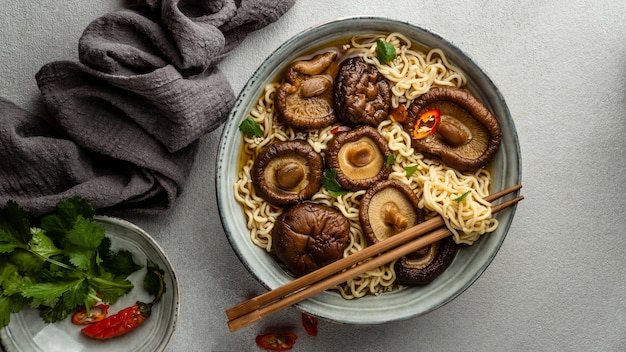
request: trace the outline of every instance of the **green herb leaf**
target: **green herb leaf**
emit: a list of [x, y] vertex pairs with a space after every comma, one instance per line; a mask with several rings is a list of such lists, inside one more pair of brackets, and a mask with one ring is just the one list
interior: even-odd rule
[[0, 296], [0, 326], [4, 326], [8, 325], [12, 311], [12, 303], [9, 297], [5, 296]]
[[42, 305], [38, 308], [40, 312], [40, 315], [44, 321], [48, 323], [52, 323], [66, 319], [69, 315], [71, 311], [66, 308], [64, 302], [61, 300], [57, 300], [51, 305]]
[[31, 238], [30, 226], [27, 213], [13, 200], [9, 200], [6, 205], [0, 211], [0, 253], [8, 253], [12, 251], [16, 248], [25, 248], [30, 240]]
[[71, 230], [78, 218], [90, 219], [93, 218], [94, 212], [94, 208], [80, 197], [73, 197], [66, 200], [60, 201], [57, 205], [57, 209], [55, 213], [49, 214], [43, 217], [41, 221], [41, 227], [46, 233], [50, 237], [55, 240], [63, 237], [65, 233]]
[[330, 194], [335, 197], [347, 194], [347, 191], [343, 189], [336, 179], [337, 173], [337, 169], [329, 169], [324, 172], [322, 179], [322, 186], [327, 189]]
[[385, 167], [389, 167], [393, 165], [394, 164], [396, 159], [394, 154], [392, 153], [388, 155], [386, 160]]
[[455, 202], [459, 203], [465, 199], [471, 192], [471, 190], [468, 190], [460, 196], [452, 200]]
[[131, 252], [126, 250], [121, 250], [117, 252], [111, 252], [105, 253], [102, 259], [103, 263], [102, 266], [108, 271], [116, 275], [122, 275], [127, 276], [136, 271], [142, 268], [143, 266], [135, 262]]
[[71, 281], [69, 282], [54, 282], [32, 283], [27, 283], [22, 286], [22, 295], [28, 298], [35, 298], [39, 299], [56, 298], [60, 297], [66, 292], [74, 287], [78, 283], [75, 281]]
[[155, 297], [155, 301], [160, 299], [162, 295], [166, 290], [166, 286], [163, 279], [165, 272], [161, 269], [154, 263], [148, 261], [146, 277], [145, 275], [144, 280], [144, 287], [146, 291]]
[[131, 253], [126, 250], [110, 251], [111, 241], [106, 237], [103, 225], [93, 220], [94, 211], [90, 205], [80, 197], [75, 197], [59, 203], [55, 212], [34, 220], [41, 227], [31, 227], [27, 213], [11, 200], [0, 211], [0, 329], [9, 323], [10, 312], [18, 312], [22, 307], [29, 306], [39, 310], [44, 321], [52, 323], [65, 318], [80, 306], [84, 306], [88, 309], [100, 300], [112, 304], [120, 297], [130, 291], [134, 286], [126, 277], [142, 267], [133, 261]]
[[241, 122], [239, 126], [239, 130], [245, 135], [249, 137], [263, 137], [263, 131], [261, 128], [259, 123], [255, 121], [252, 117], [249, 116]]
[[129, 292], [134, 286], [133, 284], [122, 276], [115, 276], [110, 273], [106, 272], [99, 277], [90, 279], [90, 286], [93, 287], [95, 291], [99, 293], [103, 301], [108, 302], [112, 304], [116, 302], [118, 298]]
[[36, 228], [31, 228], [32, 237], [29, 243], [29, 247], [32, 252], [39, 255], [44, 258], [49, 258], [55, 255], [63, 254], [61, 250], [55, 246], [54, 242], [47, 236], [45, 234], [43, 230]]
[[418, 165], [410, 165], [412, 166], [407, 166], [404, 168], [406, 173], [406, 177], [409, 178], [417, 171], [418, 167]]
[[380, 63], [385, 64], [388, 62], [393, 61], [396, 57], [396, 48], [390, 43], [381, 39], [377, 39], [376, 44], [377, 42], [377, 57]]
[[86, 250], [95, 251], [99, 246], [105, 235], [104, 225], [97, 223], [90, 219], [86, 219], [81, 216], [78, 216], [73, 224], [72, 229], [67, 232], [65, 236], [67, 243], [72, 245], [72, 246], [82, 250]]

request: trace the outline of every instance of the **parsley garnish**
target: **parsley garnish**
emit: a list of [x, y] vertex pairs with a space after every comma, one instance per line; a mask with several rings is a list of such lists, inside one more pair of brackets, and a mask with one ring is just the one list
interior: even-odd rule
[[376, 44], [377, 42], [377, 57], [380, 63], [385, 64], [388, 62], [393, 61], [396, 57], [396, 48], [390, 43], [381, 39], [377, 39]]
[[407, 166], [404, 168], [406, 172], [406, 177], [409, 178], [417, 171], [418, 166], [417, 165], [413, 165], [411, 166]]
[[465, 199], [471, 192], [471, 190], [468, 190], [460, 196], [452, 200], [455, 202], [459, 203]]
[[347, 191], [343, 189], [336, 179], [337, 171], [336, 169], [329, 169], [324, 172], [322, 179], [322, 184], [332, 196], [336, 196], [335, 197], [347, 194]]
[[389, 167], [394, 164], [396, 159], [394, 154], [389, 154], [386, 160], [386, 162], [385, 166], [388, 167]]
[[239, 130], [245, 135], [249, 137], [263, 137], [263, 131], [261, 128], [259, 123], [255, 121], [252, 117], [249, 116], [241, 122], [239, 126]]
[[78, 196], [59, 203], [55, 212], [40, 218], [39, 227], [31, 225], [28, 215], [15, 201], [9, 200], [6, 205], [0, 209], [0, 327], [6, 326], [9, 322], [11, 312], [18, 312], [22, 307], [29, 306], [38, 309], [43, 320], [50, 323], [62, 320], [81, 306], [90, 307], [101, 301], [111, 304], [132, 289], [133, 285], [126, 277], [143, 266], [133, 262], [131, 253], [125, 250], [111, 251], [111, 241], [106, 237], [103, 225], [93, 220], [94, 210], [88, 203]]

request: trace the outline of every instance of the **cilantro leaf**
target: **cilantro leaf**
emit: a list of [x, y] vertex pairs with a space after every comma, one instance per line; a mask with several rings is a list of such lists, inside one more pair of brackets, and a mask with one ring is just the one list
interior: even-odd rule
[[135, 262], [131, 252], [126, 250], [121, 250], [117, 252], [111, 252], [107, 253], [106, 257], [103, 257], [103, 267], [108, 271], [116, 275], [129, 275], [134, 272], [142, 268], [143, 266]]
[[93, 218], [94, 212], [94, 208], [81, 198], [79, 197], [74, 197], [61, 201], [57, 204], [57, 211], [42, 217], [40, 226], [46, 233], [49, 236], [54, 239], [59, 239], [63, 237], [66, 232], [71, 230], [74, 224], [80, 216], [81, 217], [87, 219]]
[[8, 325], [10, 318], [10, 313], [15, 313], [22, 309], [25, 304], [25, 300], [21, 296], [17, 295], [13, 295], [11, 296], [0, 296], [0, 326], [4, 326]]
[[337, 170], [333, 168], [334, 169], [329, 169], [324, 172], [321, 182], [323, 187], [327, 189], [327, 190], [331, 195], [336, 197], [338, 196], [347, 194], [347, 191], [343, 189], [336, 179], [337, 174]]
[[115, 303], [117, 299], [130, 291], [135, 286], [123, 276], [115, 276], [112, 274], [104, 271], [100, 276], [91, 278], [90, 283], [91, 287], [93, 287], [95, 291], [99, 293], [102, 300], [111, 304]]
[[54, 298], [60, 297], [66, 292], [74, 287], [77, 283], [77, 281], [69, 281], [67, 282], [59, 281], [56, 282], [29, 283], [22, 285], [22, 295], [28, 298], [35, 298], [39, 299]]
[[166, 286], [163, 279], [164, 274], [164, 270], [160, 269], [158, 266], [150, 261], [148, 261], [147, 272], [144, 278], [144, 287], [149, 294], [155, 296], [155, 300], [159, 300], [161, 296], [166, 290]]
[[394, 60], [396, 57], [396, 48], [390, 43], [381, 39], [377, 39], [376, 44], [377, 42], [377, 57], [380, 63], [384, 65], [389, 62]]
[[105, 236], [105, 231], [103, 225], [97, 223], [90, 219], [86, 219], [79, 215], [76, 220], [71, 230], [67, 232], [64, 238], [65, 252], [71, 263], [81, 270], [87, 271], [93, 268], [96, 264], [96, 250]]
[[75, 221], [80, 217], [85, 218], [93, 218], [95, 211], [93, 207], [87, 202], [83, 199], [77, 196], [58, 202], [57, 209], [58, 215], [65, 223], [71, 224]]
[[32, 232], [32, 237], [29, 243], [29, 247], [32, 252], [37, 254], [44, 258], [48, 258], [52, 256], [62, 254], [61, 250], [55, 246], [54, 242], [47, 236], [45, 234], [43, 230], [34, 228], [30, 231]]
[[386, 160], [385, 167], [389, 167], [394, 164], [396, 159], [394, 154], [392, 153], [388, 155]]
[[8, 255], [11, 262], [15, 264], [19, 270], [24, 273], [33, 274], [41, 271], [45, 263], [44, 259], [26, 250], [21, 249], [17, 249]]
[[452, 200], [455, 202], [459, 203], [463, 201], [471, 192], [471, 190], [468, 190], [460, 196]]
[[417, 171], [418, 165], [413, 165], [409, 166], [406, 166], [404, 169], [406, 173], [406, 177], [409, 178]]
[[42, 306], [38, 307], [40, 312], [40, 316], [45, 322], [50, 323], [54, 323], [54, 322], [66, 319], [69, 315], [70, 311], [66, 309], [66, 308], [62, 300], [57, 300], [54, 305], [46, 306]]
[[100, 245], [105, 236], [105, 231], [103, 225], [95, 222], [90, 219], [86, 219], [81, 216], [78, 216], [75, 221], [71, 230], [68, 231], [65, 238], [70, 244], [80, 249], [95, 251]]
[[259, 123], [255, 121], [252, 117], [249, 116], [241, 122], [239, 126], [239, 130], [245, 135], [249, 137], [263, 137], [263, 131], [261, 128]]
[[0, 328], [8, 324], [11, 312], [16, 312], [27, 306], [38, 309], [43, 320], [47, 322], [54, 322], [64, 319], [79, 306], [90, 307], [98, 301], [102, 301], [112, 304], [121, 296], [129, 292], [134, 286], [126, 277], [142, 266], [133, 261], [131, 253], [126, 250], [115, 252], [110, 250], [111, 242], [105, 235], [104, 226], [93, 220], [94, 210], [88, 203], [78, 196], [58, 203], [56, 211], [32, 221], [37, 221], [40, 227], [31, 227], [27, 213], [14, 202], [10, 201], [0, 209]]
[[76, 280], [73, 285], [69, 286], [67, 291], [63, 293], [62, 297], [65, 307], [69, 310], [73, 310], [82, 305], [83, 305], [87, 298], [89, 291], [89, 284], [88, 280], [82, 279], [84, 280]]
[[24, 209], [22, 209], [14, 200], [9, 200], [6, 205], [0, 211], [0, 253], [6, 253], [10, 252], [16, 248], [24, 248], [31, 238], [30, 227], [28, 216]]

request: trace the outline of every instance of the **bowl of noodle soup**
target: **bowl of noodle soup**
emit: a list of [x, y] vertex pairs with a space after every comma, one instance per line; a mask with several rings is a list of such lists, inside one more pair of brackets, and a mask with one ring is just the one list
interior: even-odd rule
[[[377, 127], [388, 143], [396, 158], [389, 178], [399, 180], [410, 186], [420, 197], [420, 205], [432, 213], [447, 212], [445, 218], [449, 229], [462, 228], [467, 230], [453, 230], [459, 248], [450, 266], [430, 284], [422, 286], [402, 286], [396, 284], [392, 264], [370, 271], [333, 289], [322, 292], [295, 305], [299, 310], [330, 321], [352, 324], [378, 324], [411, 318], [431, 311], [454, 299], [478, 279], [493, 259], [504, 240], [513, 218], [515, 206], [490, 217], [489, 208], [485, 217], [479, 209], [467, 219], [449, 209], [449, 200], [457, 196], [446, 193], [451, 187], [462, 193], [468, 186], [476, 191], [475, 207], [483, 209], [481, 197], [519, 183], [521, 179], [521, 163], [517, 132], [504, 99], [491, 79], [464, 53], [444, 39], [415, 25], [386, 18], [372, 17], [351, 17], [320, 24], [301, 32], [276, 49], [259, 67], [241, 91], [223, 130], [217, 158], [216, 189], [221, 220], [231, 246], [249, 272], [269, 291], [294, 280], [271, 254], [271, 231], [275, 220], [283, 209], [268, 204], [255, 195], [250, 179], [250, 168], [254, 157], [260, 148], [273, 141], [292, 139], [305, 139], [322, 155], [327, 141], [332, 138], [331, 127], [317, 131], [302, 133], [280, 125], [275, 120], [273, 97], [287, 64], [330, 46], [354, 52], [383, 70], [375, 57], [375, 39], [380, 38], [398, 47], [399, 58], [384, 75], [394, 83], [392, 105], [408, 104], [433, 86], [451, 86], [466, 88], [497, 117], [502, 131], [502, 143], [488, 166], [470, 174], [450, 169], [417, 153], [411, 148], [408, 135], [390, 118]], [[350, 241], [344, 255], [350, 255], [367, 245], [358, 226], [358, 204], [364, 191], [349, 192], [344, 196], [332, 197], [322, 188], [310, 201], [338, 208], [355, 226], [351, 226]], [[264, 127], [264, 138], [245, 137], [239, 129], [240, 122], [250, 116]], [[416, 166], [417, 171], [409, 177], [405, 168]]]

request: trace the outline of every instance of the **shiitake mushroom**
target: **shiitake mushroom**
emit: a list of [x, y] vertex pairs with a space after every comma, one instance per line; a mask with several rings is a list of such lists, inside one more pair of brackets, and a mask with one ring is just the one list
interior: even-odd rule
[[[418, 205], [419, 199], [412, 189], [398, 180], [388, 180], [370, 187], [361, 199], [359, 213], [359, 220], [365, 236], [370, 244], [382, 241], [424, 221], [425, 215]], [[431, 282], [449, 266], [456, 252], [456, 242], [447, 238], [416, 251], [397, 260], [394, 267], [398, 283], [406, 285], [424, 285]]]
[[333, 169], [337, 170], [336, 180], [345, 190], [355, 191], [368, 188], [372, 185], [387, 178], [390, 172], [391, 167], [387, 165], [387, 159], [391, 152], [385, 139], [375, 128], [368, 126], [363, 126], [352, 130], [337, 132], [329, 142], [326, 152], [326, 165], [328, 169]]
[[430, 283], [442, 273], [452, 262], [456, 254], [457, 246], [452, 237], [447, 237], [397, 260], [393, 267], [396, 274], [396, 281], [401, 284], [408, 285], [425, 285]]
[[323, 161], [321, 155], [314, 150], [307, 142], [300, 140], [277, 142], [267, 146], [259, 153], [254, 161], [251, 173], [251, 178], [256, 194], [268, 202], [278, 206], [284, 206], [294, 204], [311, 198], [320, 189], [323, 170]]
[[287, 209], [277, 218], [272, 231], [272, 250], [281, 263], [291, 272], [299, 276], [309, 273], [342, 258], [349, 239], [350, 231], [350, 225], [348, 220], [341, 212], [326, 206], [309, 202], [305, 202], [293, 206]]
[[388, 115], [391, 108], [391, 99], [392, 95], [390, 82], [379, 72], [375, 66], [367, 63], [360, 57], [353, 57], [342, 61], [335, 80], [334, 95], [335, 108], [338, 119], [343, 123], [354, 126], [367, 124], [373, 126], [378, 126]]
[[400, 181], [396, 180], [388, 180], [378, 183], [368, 189], [361, 199], [359, 209], [359, 221], [364, 234], [370, 243], [373, 244], [384, 240], [400, 232], [418, 224], [424, 221], [424, 212], [418, 207], [419, 200], [412, 189]]
[[290, 65], [287, 70], [284, 81], [277, 89], [274, 100], [277, 108], [278, 120], [298, 130], [319, 129], [330, 125], [336, 121], [333, 103], [334, 66], [337, 52], [330, 51], [315, 56], [309, 60], [299, 60]]
[[449, 166], [458, 170], [471, 172], [485, 166], [493, 158], [499, 147], [502, 135], [498, 120], [479, 100], [466, 90], [452, 87], [434, 87], [418, 98], [409, 106], [405, 128], [406, 132], [412, 136], [420, 118], [425, 112], [437, 109], [440, 113], [440, 122], [434, 132], [423, 138], [411, 138], [412, 148], [442, 161]]

